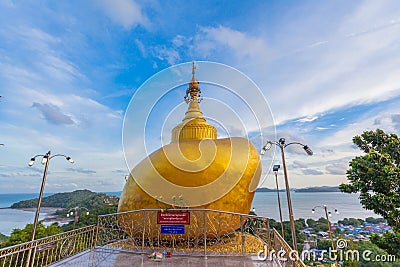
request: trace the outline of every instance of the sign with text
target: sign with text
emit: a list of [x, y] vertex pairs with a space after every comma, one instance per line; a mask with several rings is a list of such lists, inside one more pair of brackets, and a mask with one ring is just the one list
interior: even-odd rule
[[161, 225], [161, 234], [184, 234], [185, 230], [184, 225]]
[[169, 211], [161, 212], [159, 211], [157, 215], [157, 223], [160, 224], [190, 224], [190, 212], [181, 212]]

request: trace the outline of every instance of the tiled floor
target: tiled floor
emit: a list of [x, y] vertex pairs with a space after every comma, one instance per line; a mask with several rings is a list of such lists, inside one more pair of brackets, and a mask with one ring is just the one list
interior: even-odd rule
[[277, 267], [277, 264], [269, 261], [264, 261], [258, 260], [256, 256], [212, 256], [207, 258], [200, 256], [173, 256], [170, 258], [165, 258], [159, 261], [155, 261], [147, 257], [146, 255], [119, 251], [101, 250], [89, 251], [84, 252], [51, 266], [82, 267], [80, 266], [97, 267], [123, 267], [128, 266], [165, 267], [197, 267], [201, 266], [212, 267], [216, 266], [219, 267], [227, 266], [232, 267], [265, 267], [272, 266]]

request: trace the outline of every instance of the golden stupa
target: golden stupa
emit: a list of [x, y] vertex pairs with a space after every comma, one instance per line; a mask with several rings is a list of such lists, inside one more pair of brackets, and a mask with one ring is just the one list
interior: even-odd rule
[[[207, 123], [199, 106], [201, 90], [195, 76], [195, 68], [193, 62], [192, 78], [186, 91], [185, 101], [189, 104], [182, 122], [172, 129], [171, 143], [155, 151], [133, 168], [122, 192], [118, 208], [118, 212], [151, 208], [161, 209], [186, 208], [184, 209], [198, 208], [248, 214], [250, 210], [252, 201], [261, 175], [261, 165], [258, 153], [254, 146], [248, 139], [236, 137], [217, 139], [217, 131], [215, 127]], [[233, 220], [230, 216], [228, 221], [224, 223], [223, 235], [240, 227], [240, 220]], [[119, 221], [142, 224], [144, 219], [133, 214], [119, 217]], [[156, 219], [145, 222], [149, 224], [157, 224]]]

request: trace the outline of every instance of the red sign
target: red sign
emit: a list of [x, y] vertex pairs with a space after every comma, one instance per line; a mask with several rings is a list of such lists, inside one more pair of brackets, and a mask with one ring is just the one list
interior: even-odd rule
[[177, 212], [171, 211], [161, 212], [159, 211], [157, 215], [157, 223], [160, 224], [190, 224], [190, 213], [188, 212]]

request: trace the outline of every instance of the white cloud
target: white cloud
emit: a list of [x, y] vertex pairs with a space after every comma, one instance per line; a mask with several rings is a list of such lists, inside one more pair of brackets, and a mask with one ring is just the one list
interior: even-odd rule
[[186, 41], [184, 36], [180, 35], [176, 35], [178, 36], [175, 36], [173, 40], [172, 39], [172, 43], [175, 45], [173, 46], [180, 47], [184, 45]]
[[192, 44], [192, 49], [196, 51], [200, 55], [204, 55], [208, 56], [213, 53], [220, 51], [224, 51], [226, 48], [231, 53], [236, 56], [236, 59], [240, 61], [246, 61], [251, 60], [257, 64], [267, 59], [271, 52], [264, 39], [250, 35], [244, 32], [242, 32], [223, 26], [219, 26], [217, 27], [202, 27], [195, 37]]
[[[399, 74], [400, 58], [395, 56], [400, 45], [398, 37], [400, 33], [397, 21], [395, 2], [389, 3], [363, 2], [356, 5], [337, 21], [321, 20], [318, 26], [309, 30], [315, 32], [316, 39], [295, 32], [305, 24], [295, 19], [282, 22], [288, 27], [281, 27], [290, 30], [280, 34], [280, 38], [271, 39], [256, 34], [269, 26], [264, 24], [252, 25], [251, 29], [244, 27], [239, 30], [233, 26], [199, 26], [194, 36], [186, 36], [182, 33], [175, 34], [169, 44], [161, 44], [151, 50], [154, 56], [172, 65], [186, 58], [185, 54], [195, 58], [218, 60], [236, 67], [253, 78], [267, 96], [277, 123], [283, 125], [294, 120], [306, 124], [316, 122], [328, 112], [335, 112], [343, 108], [368, 103], [378, 103], [399, 95], [400, 91], [400, 81]], [[338, 131], [323, 131], [327, 128], [323, 125], [294, 129], [290, 132], [281, 132], [277, 137], [287, 137], [287, 140], [306, 142], [311, 141], [310, 145], [315, 152], [314, 157], [307, 157], [300, 146], [291, 146], [287, 151], [288, 167], [293, 167], [292, 163], [301, 160], [303, 168], [289, 170], [293, 186], [318, 183], [335, 184], [345, 181], [345, 175], [339, 175], [341, 166], [335, 165], [335, 161], [347, 161], [359, 153], [351, 145], [351, 138], [366, 129], [371, 128], [374, 122], [383, 123], [393, 130], [397, 127], [392, 117], [393, 111], [385, 115], [378, 116], [370, 114], [362, 117], [349, 125], [338, 127]], [[313, 130], [315, 138], [310, 140], [303, 138]], [[311, 174], [312, 178], [304, 176], [304, 172]], [[319, 16], [311, 14], [312, 20]]]
[[330, 128], [324, 127], [318, 127], [314, 128], [318, 131], [322, 131], [327, 130]]
[[8, 47], [7, 52], [0, 62], [0, 69], [1, 67], [0, 77], [14, 85], [18, 84], [27, 87], [34, 87], [35, 84], [42, 84], [51, 85], [59, 87], [66, 83], [78, 80], [82, 83], [86, 78], [76, 65], [69, 60], [65, 56], [60, 50], [62, 43], [62, 39], [33, 26], [30, 27], [26, 26], [14, 25], [0, 28], [0, 36], [6, 40], [9, 44], [13, 44]]
[[130, 29], [138, 25], [142, 25], [143, 26], [148, 27], [150, 22], [144, 13], [142, 9], [135, 1], [131, 0], [115, 0], [111, 1], [105, 0], [96, 0], [96, 2], [100, 7], [105, 14], [112, 20], [127, 29]]
[[147, 56], [147, 53], [146, 48], [143, 43], [143, 42], [138, 39], [134, 39], [136, 40], [134, 41], [137, 47], [141, 53], [144, 58], [148, 57]]
[[308, 175], [321, 175], [325, 173], [321, 171], [316, 169], [303, 169], [302, 172], [303, 174]]
[[160, 60], [169, 62], [168, 63], [168, 64], [173, 65], [179, 62], [181, 58], [179, 52], [174, 48], [167, 48], [167, 46], [163, 45], [159, 46], [157, 46], [153, 47], [153, 54]]
[[311, 122], [319, 118], [317, 117], [319, 116], [314, 116], [310, 117], [307, 117], [301, 118], [296, 121], [301, 122], [303, 123], [304, 122]]
[[[115, 176], [112, 172], [115, 168], [121, 169], [125, 167], [121, 145], [122, 111], [113, 109], [102, 103], [97, 99], [106, 100], [129, 93], [122, 90], [116, 93], [108, 94], [106, 98], [101, 98], [102, 91], [98, 89], [88, 91], [86, 87], [99, 87], [98, 78], [90, 80], [80, 68], [88, 64], [75, 59], [81, 53], [78, 48], [72, 55], [65, 46], [74, 44], [66, 43], [72, 38], [78, 38], [74, 35], [58, 37], [57, 33], [46, 32], [38, 28], [32, 22], [32, 26], [21, 26], [17, 24], [12, 26], [0, 27], [0, 36], [7, 49], [7, 54], [0, 48], [0, 81], [6, 91], [2, 92], [1, 113], [2, 124], [0, 124], [1, 142], [7, 144], [0, 150], [3, 166], [0, 179], [0, 188], [6, 188], [11, 192], [36, 192], [38, 181], [34, 179], [21, 179], [17, 177], [35, 176], [32, 168], [22, 168], [32, 156], [51, 150], [53, 154], [62, 153], [74, 158], [75, 164], [66, 166], [64, 160], [53, 160], [49, 174], [49, 184], [45, 186], [48, 192], [61, 190], [56, 185], [63, 185], [62, 190], [72, 190], [77, 187], [83, 188], [87, 185], [89, 189], [108, 191], [112, 188], [92, 182], [95, 170], [97, 180], [111, 180], [115, 184], [112, 190], [122, 189], [123, 180], [118, 184], [118, 179], [113, 180]], [[79, 44], [86, 47], [87, 43], [82, 39]], [[10, 177], [15, 183], [10, 184]], [[35, 175], [40, 178], [40, 172]]]
[[[76, 185], [80, 187], [93, 177], [89, 170], [97, 170], [96, 166], [89, 166], [89, 159], [81, 156], [83, 152], [90, 152], [94, 154], [99, 151], [113, 151], [121, 148], [120, 141], [120, 136], [122, 121], [122, 111], [114, 110], [85, 95], [85, 89], [83, 84], [87, 82], [86, 76], [82, 74], [77, 66], [66, 58], [58, 49], [59, 39], [39, 29], [15, 26], [8, 32], [0, 31], [0, 35], [10, 42], [14, 44], [0, 62], [0, 76], [2, 85], [8, 90], [2, 93], [3, 97], [1, 104], [2, 116], [2, 123], [0, 124], [1, 142], [6, 144], [1, 151], [5, 160], [1, 163], [8, 167], [2, 168], [2, 176], [6, 179], [0, 179], [0, 188], [8, 188], [10, 192], [29, 192], [36, 191], [38, 181], [31, 179], [19, 181], [17, 177], [34, 176], [31, 169], [20, 168], [27, 165], [27, 160], [36, 154], [44, 153], [49, 149], [55, 153], [66, 153], [75, 159], [76, 172], [69, 171], [60, 172], [66, 162], [57, 160], [53, 162], [50, 171], [62, 175], [56, 179], [65, 179], [63, 190], [75, 189]], [[119, 149], [119, 157], [104, 155], [100, 159], [92, 155], [90, 159], [96, 160], [104, 167], [96, 173], [98, 180], [113, 178], [112, 171], [117, 167], [124, 167], [123, 154]], [[61, 184], [51, 180], [45, 190], [60, 190], [50, 184]], [[11, 186], [7, 176], [16, 181]], [[79, 179], [75, 180], [75, 186], [69, 181], [76, 179], [79, 174]], [[27, 57], [30, 64], [26, 64]], [[96, 190], [101, 188], [91, 187]]]
[[364, 114], [360, 114], [359, 118], [355, 122], [348, 124], [329, 135], [316, 141], [316, 146], [328, 148], [339, 146], [345, 146], [350, 147], [352, 144], [352, 138], [356, 135], [360, 135], [363, 131], [370, 130], [374, 130], [378, 128], [390, 133], [399, 133], [400, 128], [398, 127], [398, 123], [396, 115], [400, 113], [400, 109], [397, 102], [393, 102], [395, 103], [388, 104], [374, 108]]
[[18, 44], [23, 43], [30, 45], [23, 48], [25, 49], [38, 52], [42, 52], [43, 49], [47, 50], [50, 44], [56, 44], [61, 42], [62, 40], [40, 29], [35, 27], [31, 27], [23, 25], [8, 25], [0, 29], [0, 34], [10, 42]]
[[346, 174], [347, 166], [347, 164], [335, 163], [334, 164], [330, 164], [325, 167], [325, 170], [329, 173], [333, 175], [342, 175], [342, 176]]
[[49, 53], [42, 56], [41, 61], [38, 65], [46, 74], [54, 79], [58, 79], [62, 81], [71, 80], [75, 78], [84, 79], [84, 75], [80, 73], [77, 67], [72, 63], [65, 59], [63, 59], [58, 56], [53, 55]]
[[324, 39], [308, 40], [309, 36], [304, 36], [295, 31], [305, 23], [295, 19], [283, 22], [282, 28], [290, 29], [272, 42], [266, 37], [252, 33], [261, 32], [269, 26], [264, 24], [252, 25], [251, 32], [221, 25], [214, 27], [205, 26], [199, 27], [195, 37], [176, 35], [172, 41], [174, 49], [201, 58], [220, 60], [249, 74], [262, 89], [269, 99], [275, 119], [278, 124], [297, 118], [302, 122], [310, 122], [316, 119], [319, 114], [349, 106], [382, 101], [400, 95], [400, 77], [396, 74], [400, 72], [400, 58], [395, 56], [400, 46], [400, 27], [396, 27], [400, 23], [397, 13], [398, 3], [394, 2], [377, 3], [373, 1], [361, 2], [337, 23], [327, 20], [321, 20], [319, 25], [310, 31], [329, 29], [325, 32], [315, 32], [316, 36]]
[[293, 168], [307, 168], [307, 164], [303, 162], [298, 160], [294, 160], [293, 163]]
[[[69, 187], [84, 186], [103, 188], [123, 184], [123, 175], [118, 176], [114, 171], [125, 167], [120, 143], [122, 111], [111, 108], [105, 104], [125, 105], [121, 96], [129, 94], [130, 90], [101, 91], [112, 84], [102, 84], [101, 76], [109, 70], [119, 83], [133, 83], [144, 79], [143, 72], [148, 66], [138, 64], [146, 61], [156, 69], [167, 63], [171, 65], [184, 60], [209, 59], [231, 65], [248, 75], [258, 84], [267, 97], [276, 121], [283, 130], [277, 136], [309, 144], [316, 154], [309, 158], [300, 146], [291, 146], [286, 155], [291, 185], [295, 187], [317, 184], [335, 185], [346, 180], [343, 170], [350, 159], [360, 153], [352, 146], [351, 138], [365, 130], [379, 127], [397, 134], [400, 130], [398, 103], [368, 112], [356, 110], [359, 119], [349, 120], [345, 114], [347, 125], [338, 119], [338, 123], [326, 123], [325, 114], [333, 114], [341, 109], [368, 103], [380, 103], [400, 95], [400, 59], [397, 55], [400, 47], [399, 1], [368, 1], [352, 3], [346, 8], [329, 4], [329, 17], [325, 18], [318, 12], [288, 16], [287, 10], [306, 7], [307, 3], [288, 6], [281, 16], [246, 25], [235, 18], [229, 22], [222, 16], [212, 21], [203, 19], [186, 26], [191, 30], [182, 30], [164, 16], [151, 25], [143, 7], [134, 1], [118, 1], [93, 0], [107, 17], [107, 24], [99, 14], [89, 17], [93, 7], [80, 6], [83, 12], [58, 12], [55, 4], [53, 19], [47, 26], [39, 29], [31, 14], [11, 21], [25, 21], [21, 24], [5, 22], [0, 26], [0, 83], [6, 89], [2, 103], [1, 143], [7, 143], [0, 151], [8, 161], [3, 163], [10, 167], [1, 171], [2, 176], [34, 175], [33, 170], [13, 168], [25, 165], [32, 152], [45, 152], [49, 147], [56, 152], [71, 153], [76, 160], [75, 171], [65, 171], [65, 166], [54, 161], [52, 168]], [[119, 35], [119, 31], [108, 32], [97, 39], [99, 30], [103, 34], [109, 27], [108, 21], [129, 30], [129, 35]], [[93, 57], [102, 57], [106, 53], [111, 62], [103, 73]], [[1, 6], [13, 6], [5, 13], [16, 14], [19, 5], [9, 2], [1, 2]], [[206, 115], [219, 115], [221, 109], [208, 109], [205, 100], [202, 104]], [[246, 99], [250, 103], [262, 103], [259, 97], [249, 94]], [[235, 123], [225, 126], [236, 134], [242, 133]], [[17, 182], [28, 188], [38, 187], [20, 178]], [[152, 32], [133, 31], [141, 26], [148, 28], [153, 25]], [[145, 57], [144, 61], [129, 61], [131, 55]], [[312, 5], [327, 8], [326, 2]], [[96, 179], [90, 176], [91, 169], [96, 171]], [[159, 5], [162, 11], [165, 6], [162, 2], [149, 5]], [[123, 88], [136, 88], [139, 84], [131, 84]], [[217, 92], [216, 99], [228, 99]], [[2, 183], [0, 188], [10, 188], [10, 184]], [[53, 180], [54, 188], [63, 182]], [[128, 72], [135, 74], [126, 80]], [[275, 160], [279, 165], [280, 153]], [[130, 50], [126, 45], [131, 45], [135, 52]], [[227, 113], [219, 116], [233, 117]], [[258, 10], [263, 16], [266, 10]], [[122, 47], [123, 53], [115, 52]], [[242, 116], [246, 124], [248, 117]], [[98, 24], [105, 27], [98, 30]], [[111, 47], [117, 50], [105, 51]], [[90, 93], [86, 88], [94, 88]], [[304, 172], [315, 175], [306, 176]]]
[[215, 55], [233, 56], [234, 62], [238, 65], [243, 62], [251, 62], [256, 65], [262, 64], [272, 56], [271, 51], [268, 47], [266, 41], [262, 38], [255, 36], [223, 26], [216, 27], [200, 27], [194, 36], [184, 36], [180, 34], [175, 36], [168, 45], [157, 45], [152, 47], [153, 55], [159, 59], [166, 61], [171, 65], [178, 63], [181, 59], [183, 55], [187, 54], [190, 58], [197, 57], [203, 59], [215, 59], [220, 57]]
[[132, 96], [135, 90], [136, 89], [127, 89], [123, 90], [117, 91], [116, 92], [109, 94], [103, 97], [103, 99], [112, 98], [116, 98], [124, 96]]

